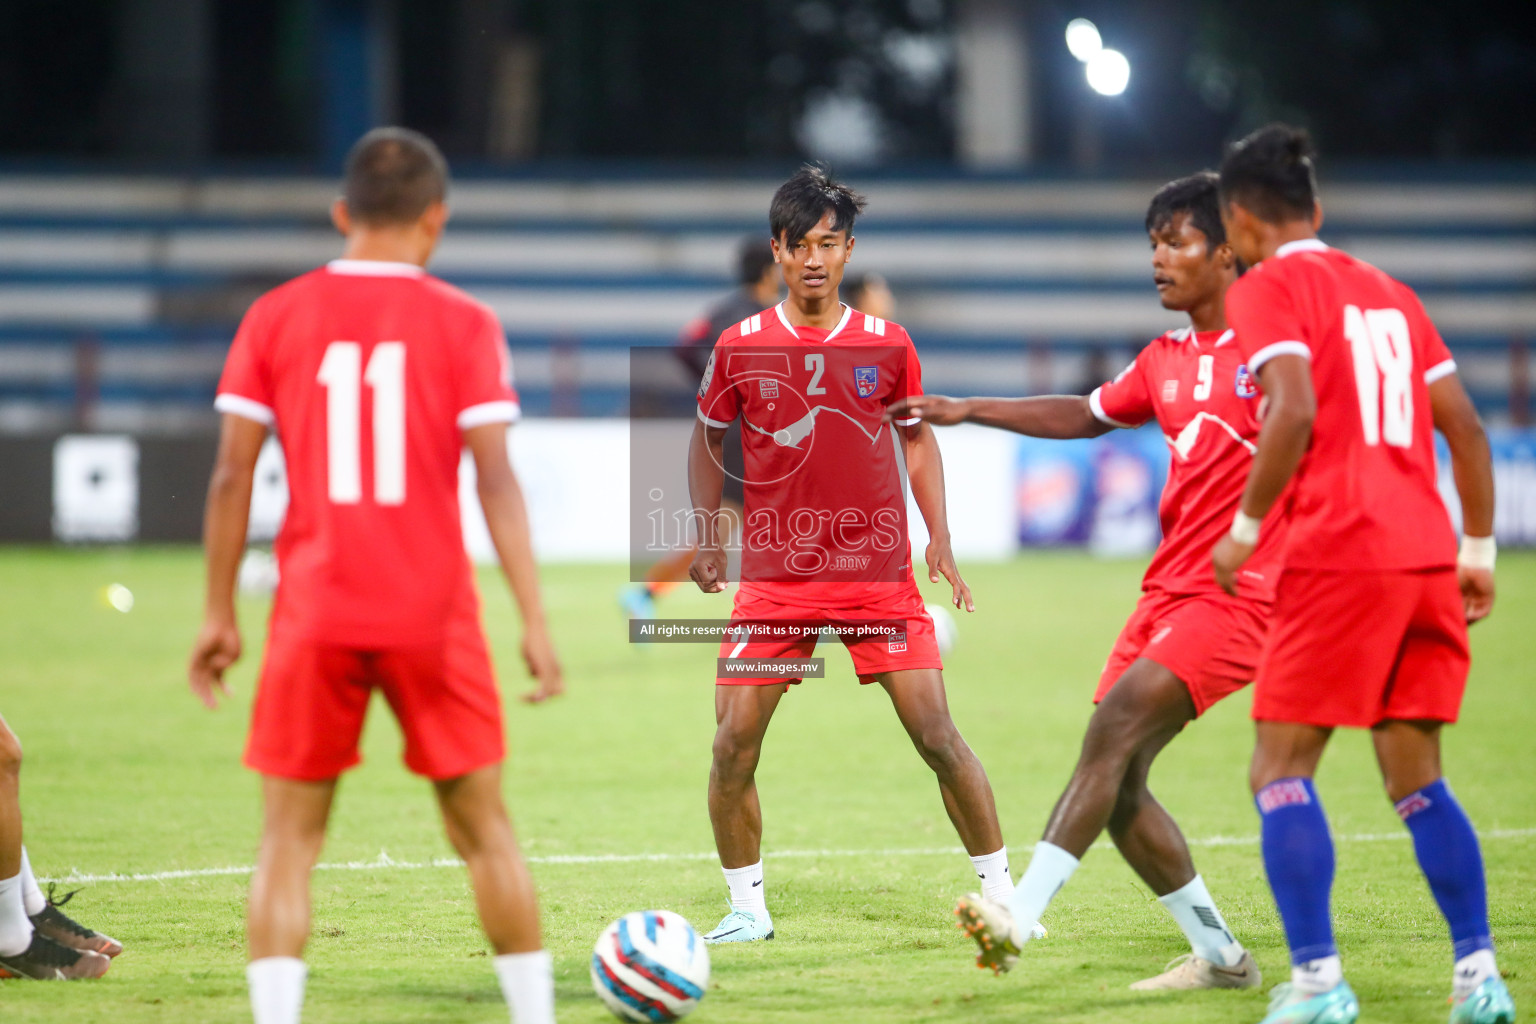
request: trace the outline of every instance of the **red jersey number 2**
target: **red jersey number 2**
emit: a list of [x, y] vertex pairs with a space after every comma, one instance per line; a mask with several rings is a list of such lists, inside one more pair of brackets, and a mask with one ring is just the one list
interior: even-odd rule
[[1389, 446], [1409, 448], [1413, 441], [1413, 356], [1410, 332], [1406, 316], [1397, 308], [1363, 310], [1348, 304], [1344, 311], [1344, 333], [1351, 346], [1364, 438], [1368, 446], [1375, 446], [1384, 441]]
[[361, 388], [364, 383], [373, 389], [374, 501], [380, 505], [402, 505], [405, 500], [405, 343], [398, 341], [383, 342], [374, 346], [365, 372], [362, 367], [362, 346], [355, 341], [334, 341], [327, 346], [316, 380], [326, 389], [328, 493], [333, 504], [358, 504], [362, 496], [360, 440], [361, 422]]

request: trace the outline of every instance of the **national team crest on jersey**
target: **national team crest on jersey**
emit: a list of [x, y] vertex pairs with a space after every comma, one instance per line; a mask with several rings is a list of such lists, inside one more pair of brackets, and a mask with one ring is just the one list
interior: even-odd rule
[[873, 395], [878, 385], [878, 376], [879, 370], [878, 366], [854, 367], [854, 379], [859, 397], [869, 397]]
[[1238, 397], [1248, 399], [1255, 397], [1258, 393], [1258, 387], [1246, 364], [1237, 366], [1235, 381], [1235, 392]]

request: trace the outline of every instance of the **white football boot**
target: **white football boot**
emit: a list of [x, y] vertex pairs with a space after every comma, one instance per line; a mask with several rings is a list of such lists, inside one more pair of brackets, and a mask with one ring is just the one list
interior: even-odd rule
[[766, 910], [761, 913], [732, 909], [713, 930], [703, 936], [703, 941], [708, 944], [743, 942], [774, 939], [774, 931], [771, 919]]
[[958, 927], [977, 942], [979, 948], [976, 959], [978, 968], [989, 969], [999, 975], [1008, 971], [1017, 963], [1025, 940], [1008, 907], [987, 899], [976, 893], [971, 893], [958, 899], [955, 909]]
[[1231, 968], [1189, 953], [1177, 958], [1169, 964], [1162, 974], [1130, 984], [1130, 989], [1137, 991], [1192, 990], [1201, 989], [1242, 989], [1259, 987], [1262, 982], [1261, 973], [1250, 953], [1245, 950], [1240, 962]]

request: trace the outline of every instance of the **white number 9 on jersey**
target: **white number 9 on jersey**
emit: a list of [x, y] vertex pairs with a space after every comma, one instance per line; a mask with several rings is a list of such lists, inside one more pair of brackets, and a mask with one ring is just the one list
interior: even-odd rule
[[1413, 355], [1409, 327], [1404, 313], [1395, 308], [1362, 310], [1353, 304], [1344, 308], [1344, 333], [1351, 346], [1364, 438], [1368, 445], [1374, 446], [1384, 441], [1388, 445], [1406, 448], [1411, 446], [1413, 438]]

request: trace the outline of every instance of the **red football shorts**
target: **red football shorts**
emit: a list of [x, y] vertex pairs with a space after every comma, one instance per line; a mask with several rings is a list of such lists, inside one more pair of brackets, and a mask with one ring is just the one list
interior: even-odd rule
[[1433, 720], [1451, 722], [1457, 719], [1470, 663], [1464, 605], [1454, 569], [1414, 571], [1341, 571], [1286, 569], [1279, 580], [1271, 631], [1256, 685], [1253, 718], [1327, 726], [1370, 727], [1387, 720]]
[[[934, 628], [914, 581], [903, 584], [889, 584], [872, 588], [869, 603], [851, 608], [826, 608], [810, 603], [788, 603], [756, 593], [738, 591], [732, 615], [732, 623], [779, 619], [804, 620], [833, 625], [881, 620], [904, 624], [904, 630], [890, 635], [842, 638], [854, 664], [860, 683], [869, 684], [882, 673], [910, 669], [943, 668]], [[810, 658], [817, 645], [816, 632], [801, 639], [736, 639], [729, 634], [718, 650], [720, 659]], [[801, 682], [800, 677], [782, 676], [757, 677], [718, 675], [716, 682], [721, 685], [763, 685]]]
[[1253, 681], [1260, 661], [1270, 608], [1263, 603], [1222, 593], [1174, 594], [1156, 590], [1145, 592], [1116, 642], [1102, 674], [1094, 698], [1095, 704], [1102, 700], [1124, 672], [1138, 658], [1145, 657], [1170, 670], [1188, 689], [1198, 716], [1226, 696]]
[[254, 706], [244, 764], [263, 774], [299, 780], [327, 780], [360, 763], [359, 741], [372, 691], [381, 690], [401, 727], [404, 739], [403, 761], [411, 771], [434, 780], [450, 779], [502, 761], [505, 751], [500, 696], [477, 619], [463, 618], [450, 623], [444, 643], [431, 646], [370, 650], [330, 645], [305, 639], [291, 639], [277, 630], [269, 639]]

